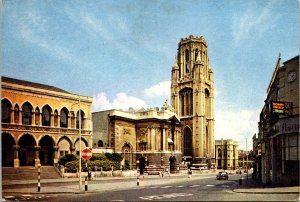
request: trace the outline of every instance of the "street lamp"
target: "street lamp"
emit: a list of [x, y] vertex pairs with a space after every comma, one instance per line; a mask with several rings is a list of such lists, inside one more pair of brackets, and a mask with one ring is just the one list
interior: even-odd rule
[[[80, 95], [78, 95], [78, 99], [79, 111], [79, 115], [78, 113], [79, 117], [79, 190], [81, 190], [82, 185], [81, 170], [82, 169], [81, 164], [82, 163], [81, 158], [81, 154], [82, 156], [81, 152], [82, 148], [81, 150], [81, 110]], [[78, 103], [74, 103], [71, 107], [72, 109], [72, 106], [76, 105]]]
[[78, 94], [79, 106], [79, 158], [80, 156], [79, 161], [79, 190], [81, 190], [82, 183], [81, 179], [82, 181], [81, 176], [81, 110], [80, 101], [80, 97]]

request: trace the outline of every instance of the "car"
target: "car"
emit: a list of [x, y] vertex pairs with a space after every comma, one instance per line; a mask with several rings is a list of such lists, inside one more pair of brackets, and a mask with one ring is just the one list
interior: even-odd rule
[[228, 180], [228, 173], [226, 172], [219, 172], [217, 176], [216, 177], [217, 180], [222, 180], [223, 179]]
[[234, 171], [232, 169], [229, 173], [229, 175], [234, 175]]

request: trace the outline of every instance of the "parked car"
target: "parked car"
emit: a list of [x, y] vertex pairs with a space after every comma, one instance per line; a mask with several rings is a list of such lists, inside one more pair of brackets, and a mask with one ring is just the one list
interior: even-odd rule
[[223, 179], [228, 180], [228, 173], [226, 172], [219, 172], [217, 176], [216, 177], [217, 180], [222, 180]]
[[234, 175], [234, 171], [232, 169], [229, 173], [229, 175]]

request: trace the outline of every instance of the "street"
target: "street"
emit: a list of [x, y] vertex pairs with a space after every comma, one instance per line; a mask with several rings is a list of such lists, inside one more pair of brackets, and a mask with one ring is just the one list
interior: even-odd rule
[[[216, 180], [215, 174], [209, 174], [204, 176], [202, 175], [194, 176], [190, 179], [185, 176], [157, 178], [141, 178], [140, 182], [140, 186], [136, 186], [136, 179], [128, 179], [119, 181], [105, 182], [102, 183], [98, 182], [91, 183], [90, 188], [94, 187], [93, 191], [85, 193], [84, 192], [76, 193], [54, 194], [31, 194], [10, 196], [11, 198], [5, 197], [6, 200], [24, 200], [37, 201], [41, 200], [54, 201], [263, 201], [267, 200], [276, 201], [298, 201], [299, 195], [295, 193], [253, 193], [240, 193], [236, 191], [239, 186], [238, 180], [242, 177], [239, 175], [230, 175], [228, 180]], [[246, 175], [243, 173], [244, 183], [246, 180]]]

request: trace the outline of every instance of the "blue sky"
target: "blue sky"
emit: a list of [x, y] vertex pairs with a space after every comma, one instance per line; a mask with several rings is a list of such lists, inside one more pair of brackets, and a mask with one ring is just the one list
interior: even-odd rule
[[258, 117], [266, 96], [266, 90], [269, 83], [280, 52], [283, 62], [299, 54], [299, 2], [295, 0], [259, 0], [255, 1], [237, 0], [190, 0], [184, 1], [168, 0], [98, 1], [68, 0], [63, 1], [37, 0], [3, 0], [2, 31], [2, 75], [55, 86], [70, 92], [94, 97], [93, 110], [97, 111], [112, 108], [120, 108], [127, 109], [131, 106], [137, 108], [161, 107], [165, 99], [169, 99], [171, 68], [173, 64], [180, 39], [189, 35], [202, 36], [207, 40], [210, 64], [214, 71], [215, 83], [215, 139], [230, 138], [240, 141], [240, 149], [245, 149], [246, 138], [248, 138], [248, 148], [252, 147], [251, 138], [257, 131]]

